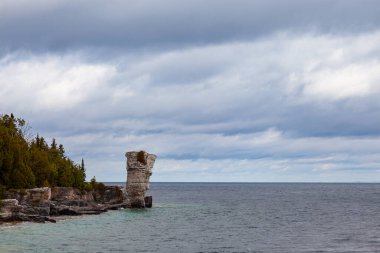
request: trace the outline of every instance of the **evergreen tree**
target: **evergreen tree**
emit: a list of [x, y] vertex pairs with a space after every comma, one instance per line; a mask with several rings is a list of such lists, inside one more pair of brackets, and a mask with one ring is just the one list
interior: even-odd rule
[[35, 183], [35, 178], [28, 163], [28, 144], [23, 137], [22, 128], [26, 122], [21, 119], [16, 119], [11, 113], [11, 116], [7, 115], [0, 117], [0, 184], [1, 184], [7, 187], [18, 188], [22, 188], [33, 187]]
[[61, 157], [65, 157], [64, 156], [65, 151], [63, 146], [61, 143], [59, 146], [59, 153]]
[[32, 141], [28, 142], [25, 138], [25, 121], [22, 119], [16, 119], [13, 114], [9, 115], [0, 115], [0, 184], [8, 188], [27, 188], [47, 186], [71, 186], [83, 189], [85, 186], [85, 172], [84, 161], [79, 165], [75, 163], [70, 159], [66, 157], [64, 148], [61, 143], [57, 148], [57, 144], [54, 138], [50, 146], [46, 143], [45, 139], [38, 134]]
[[57, 149], [56, 141], [55, 138], [53, 138], [51, 146], [51, 149]]
[[84, 178], [86, 177], [85, 170], [85, 166], [83, 158], [82, 159], [81, 164], [81, 168], [80, 168], [83, 174]]

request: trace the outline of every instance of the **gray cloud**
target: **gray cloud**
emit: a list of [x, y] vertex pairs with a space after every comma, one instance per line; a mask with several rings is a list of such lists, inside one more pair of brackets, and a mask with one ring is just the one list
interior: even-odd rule
[[114, 0], [105, 2], [101, 1], [50, 1], [40, 0], [31, 2], [25, 1], [16, 3], [11, 1], [5, 1], [0, 8], [0, 32], [1, 36], [0, 49], [11, 51], [19, 49], [30, 50], [69, 50], [73, 48], [118, 48], [122, 49], [151, 48], [168, 48], [220, 43], [241, 40], [249, 40], [283, 30], [301, 32], [313, 30], [325, 33], [354, 33], [373, 30], [379, 26], [380, 20], [378, 14], [380, 6], [377, 0], [357, 1], [353, 0], [345, 1], [312, 1], [292, 0], [284, 1], [264, 0], [256, 1], [240, 0], [236, 1], [222, 0], [180, 2], [171, 0], [159, 1], [124, 1]]
[[[113, 62], [97, 63], [83, 61], [82, 53], [62, 57], [51, 55], [23, 57], [13, 56], [3, 59], [0, 77], [2, 84], [2, 105], [4, 109], [11, 105], [13, 109], [36, 111], [41, 111], [59, 121], [63, 114], [71, 115], [77, 123], [84, 117], [96, 127], [98, 120], [121, 120], [125, 118], [142, 122], [150, 121], [154, 127], [143, 126], [139, 128], [141, 132], [151, 131], [160, 132], [169, 130], [178, 132], [197, 131], [206, 131], [224, 134], [249, 133], [275, 127], [290, 134], [303, 136], [346, 135], [377, 135], [379, 119], [374, 108], [379, 108], [379, 92], [377, 83], [379, 79], [378, 44], [380, 40], [379, 33], [372, 33], [361, 36], [346, 36], [340, 37], [309, 35], [295, 38], [292, 34], [272, 36], [265, 40], [243, 43], [231, 43], [158, 53], [145, 56], [138, 60], [119, 59]], [[347, 85], [347, 78], [359, 83]], [[194, 77], [197, 68], [201, 74]], [[303, 55], [296, 55], [299, 50], [303, 51]], [[210, 60], [208, 55], [217, 55]], [[371, 40], [372, 46], [366, 42]], [[326, 70], [333, 74], [325, 74]]]
[[77, 2], [57, 1], [24, 1], [17, 5], [12, 1], [5, 0], [0, 3], [0, 103], [1, 113], [13, 113], [26, 119], [33, 127], [33, 131], [63, 143], [73, 159], [86, 158], [89, 177], [96, 175], [99, 180], [124, 181], [124, 151], [129, 150], [145, 149], [160, 156], [154, 180], [167, 181], [196, 180], [202, 174], [202, 180], [237, 181], [373, 181], [379, 173], [380, 119], [378, 112], [380, 108], [380, 37], [377, 1], [194, 1], [188, 2], [168, 1], [83, 1]]

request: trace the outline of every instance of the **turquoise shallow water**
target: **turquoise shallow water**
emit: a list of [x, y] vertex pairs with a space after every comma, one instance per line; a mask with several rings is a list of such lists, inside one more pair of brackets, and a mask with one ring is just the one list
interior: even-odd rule
[[380, 252], [380, 184], [248, 184], [208, 183], [152, 183], [151, 190], [154, 200], [154, 208], [144, 210], [126, 210], [112, 211], [98, 216], [83, 216], [62, 220], [55, 224], [23, 224], [0, 228], [0, 252]]

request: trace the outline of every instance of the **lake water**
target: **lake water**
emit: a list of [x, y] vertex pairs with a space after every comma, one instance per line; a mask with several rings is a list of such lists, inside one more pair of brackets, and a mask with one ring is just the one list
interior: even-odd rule
[[0, 227], [0, 252], [161, 252], [380, 252], [380, 184], [328, 184], [234, 183], [152, 183], [150, 193], [153, 197], [153, 208], [142, 210], [126, 210], [112, 211], [96, 216], [83, 216], [62, 220], [55, 224], [38, 224], [24, 223], [16, 226]]

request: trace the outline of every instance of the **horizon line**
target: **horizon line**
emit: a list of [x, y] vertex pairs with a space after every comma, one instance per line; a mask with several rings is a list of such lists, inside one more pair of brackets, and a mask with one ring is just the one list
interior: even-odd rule
[[[248, 183], [246, 184], [253, 183], [262, 184], [269, 183], [273, 184], [280, 183], [278, 184], [293, 183], [301, 183], [299, 184], [306, 183], [311, 183], [319, 184], [323, 183], [328, 184], [379, 184], [380, 182], [380, 181], [348, 181], [338, 182], [318, 181], [269, 181], [261, 182], [255, 181], [251, 182], [241, 181], [193, 181], [152, 181], [149, 183]], [[99, 182], [108, 183], [127, 183], [124, 181], [101, 181]]]

